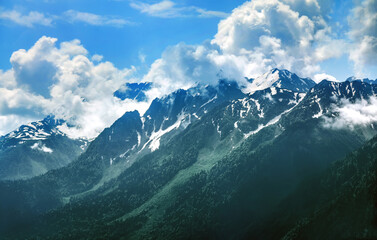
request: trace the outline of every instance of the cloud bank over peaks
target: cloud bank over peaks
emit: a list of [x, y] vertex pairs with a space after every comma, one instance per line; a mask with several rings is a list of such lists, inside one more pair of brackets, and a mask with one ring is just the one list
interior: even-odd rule
[[[234, 10], [230, 16], [219, 22], [218, 31], [214, 38], [200, 45], [189, 45], [182, 43], [166, 49], [161, 58], [155, 61], [143, 80], [147, 82], [152, 82], [160, 85], [159, 93], [155, 92], [155, 96], [179, 88], [186, 88], [198, 82], [211, 83], [217, 82], [220, 76], [238, 81], [242, 85], [247, 85], [245, 78], [254, 78], [274, 68], [287, 69], [302, 76], [313, 78], [316, 74], [322, 74], [319, 64], [326, 59], [341, 56], [346, 48], [340, 47], [345, 44], [343, 40], [334, 38], [330, 28], [325, 21], [330, 10], [328, 1], [309, 0], [305, 1], [291, 0], [255, 0], [246, 2]], [[335, 79], [333, 76], [325, 75], [329, 79]]]
[[205, 84], [217, 84], [220, 78], [234, 79], [238, 79], [241, 86], [242, 85], [247, 83], [243, 73], [244, 65], [247, 64], [247, 60], [233, 56], [228, 56], [219, 54], [219, 51], [210, 44], [196, 45], [188, 45], [184, 43], [180, 43], [174, 46], [168, 47], [163, 53], [161, 58], [155, 61], [151, 66], [150, 70], [142, 79], [143, 82], [152, 82], [155, 87], [145, 93], [151, 99], [165, 95], [180, 88], [185, 89], [192, 87], [198, 83]]
[[97, 56], [94, 62], [89, 59], [88, 52], [81, 44], [79, 40], [61, 43], [57, 46], [57, 39], [43, 36], [29, 50], [21, 49], [13, 53], [10, 59], [13, 68], [7, 71], [0, 71], [0, 114], [1, 118], [0, 133], [4, 134], [17, 126], [8, 123], [10, 118], [17, 123], [42, 119], [45, 115], [52, 114], [67, 121], [69, 125], [76, 126], [72, 128], [65, 127], [61, 129], [73, 137], [94, 137], [106, 127], [110, 125], [126, 111], [137, 109], [141, 111], [145, 110], [148, 104], [136, 102], [128, 99], [124, 101], [113, 97], [113, 92], [130, 80], [135, 69], [117, 69], [111, 62], [104, 62]]
[[[39, 119], [48, 114], [53, 114], [77, 127], [63, 129], [75, 137], [94, 137], [105, 127], [109, 126], [126, 111], [136, 109], [142, 112], [148, 107], [148, 103], [155, 98], [168, 94], [180, 88], [186, 89], [197, 84], [215, 84], [222, 78], [237, 81], [240, 86], [247, 88], [250, 83], [245, 78], [255, 78], [275, 68], [286, 69], [303, 77], [310, 77], [318, 82], [324, 79], [336, 81], [334, 77], [324, 72], [320, 66], [326, 60], [347, 55], [355, 64], [355, 69], [361, 73], [366, 66], [377, 66], [376, 5], [377, 0], [364, 0], [355, 7], [348, 19], [350, 30], [346, 39], [338, 38], [329, 25], [332, 1], [318, 0], [255, 0], [246, 2], [232, 11], [228, 17], [220, 21], [217, 32], [213, 38], [197, 45], [181, 43], [167, 48], [162, 54], [150, 67], [147, 73], [139, 79], [133, 79], [135, 68], [125, 69], [118, 69], [112, 63], [104, 61], [101, 55], [90, 55], [78, 40], [63, 42], [57, 45], [57, 39], [43, 36], [28, 50], [21, 49], [13, 53], [10, 60], [13, 67], [7, 71], [0, 71], [0, 93], [2, 97], [0, 101], [0, 134], [10, 130], [8, 126], [17, 127], [10, 124]], [[152, 88], [145, 93], [149, 102], [141, 103], [127, 99], [123, 101], [113, 97], [113, 93], [127, 82], [149, 82], [153, 84]], [[176, 17], [175, 12], [183, 11], [173, 1], [161, 1], [155, 4], [141, 4], [142, 2], [132, 1], [134, 7], [147, 14], [160, 17], [164, 14], [169, 17]], [[83, 21], [84, 15], [92, 24], [102, 25], [97, 20], [111, 20], [113, 17], [101, 18], [85, 14], [74, 21]], [[141, 55], [141, 63], [146, 58]]]

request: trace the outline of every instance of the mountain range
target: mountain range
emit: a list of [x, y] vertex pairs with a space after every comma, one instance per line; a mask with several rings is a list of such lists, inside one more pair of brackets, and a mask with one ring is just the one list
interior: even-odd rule
[[53, 116], [49, 116], [42, 120], [24, 125], [0, 138], [0, 180], [10, 180], [30, 178], [47, 172], [47, 171], [65, 166], [79, 156], [87, 147], [88, 141], [81, 139], [72, 139], [58, 129], [63, 124], [63, 120], [56, 120]]
[[[0, 233], [6, 239], [240, 239], [372, 239], [377, 237], [376, 214], [376, 170], [377, 122], [342, 126], [334, 124], [342, 117], [340, 110], [348, 104], [355, 104], [377, 97], [377, 85], [371, 80], [349, 79], [343, 83], [324, 80], [317, 84], [309, 78], [302, 78], [286, 70], [273, 69], [260, 77], [249, 80], [250, 84], [246, 89], [229, 80], [222, 79], [215, 85], [198, 85], [186, 90], [179, 90], [152, 101], [148, 110], [142, 115], [136, 111], [126, 113], [86, 146], [87, 142], [70, 139], [57, 129], [61, 121], [50, 118], [24, 126], [0, 139], [0, 171], [8, 176], [2, 179], [26, 178], [13, 170], [37, 161], [42, 165], [47, 159], [31, 154], [35, 152], [49, 156], [55, 153], [63, 154], [52, 158], [53, 166], [46, 166], [39, 172], [27, 170], [32, 179], [0, 182]], [[127, 86], [113, 95], [122, 99], [145, 99], [145, 93], [151, 86], [147, 83]], [[5, 154], [21, 156], [4, 158]], [[21, 158], [30, 155], [26, 161]], [[12, 161], [18, 164], [12, 168]]]

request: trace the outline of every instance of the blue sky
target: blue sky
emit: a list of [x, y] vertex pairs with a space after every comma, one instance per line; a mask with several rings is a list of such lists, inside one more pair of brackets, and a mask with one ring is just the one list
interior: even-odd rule
[[[131, 65], [140, 65], [139, 53], [145, 55], [146, 65], [150, 65], [154, 60], [160, 57], [162, 52], [167, 46], [176, 44], [182, 41], [189, 44], [198, 44], [213, 37], [217, 31], [217, 25], [221, 17], [192, 17], [188, 16], [171, 18], [155, 17], [142, 13], [130, 6], [130, 1], [101, 0], [95, 1], [87, 0], [81, 1], [71, 0], [61, 1], [57, 0], [45, 1], [40, 0], [30, 1], [1, 1], [2, 10], [16, 10], [24, 14], [35, 11], [51, 15], [60, 16], [65, 12], [71, 10], [90, 13], [111, 18], [121, 19], [128, 22], [121, 26], [111, 25], [99, 26], [81, 22], [70, 23], [63, 20], [55, 20], [52, 27], [36, 24], [32, 27], [26, 27], [3, 19], [0, 24], [0, 34], [1, 38], [0, 49], [2, 56], [0, 60], [0, 69], [10, 68], [9, 58], [15, 50], [29, 48], [43, 35], [57, 38], [61, 41], [69, 41], [73, 39], [80, 39], [82, 43], [89, 52], [103, 55], [105, 59], [112, 62], [119, 68], [127, 67]], [[182, 7], [195, 6], [203, 9], [228, 13], [244, 2], [239, 0], [201, 1], [196, 0], [192, 1], [179, 1], [178, 6]]]
[[[80, 137], [94, 137], [118, 118], [126, 111], [136, 109], [143, 113], [151, 101], [179, 88], [187, 88], [197, 83], [215, 84], [220, 76], [238, 81], [240, 85], [246, 85], [245, 78], [256, 77], [275, 67], [288, 69], [304, 77], [310, 77], [318, 82], [324, 79], [342, 81], [351, 76], [377, 78], [377, 0], [342, 1], [338, 0], [253, 0], [249, 1], [233, 0], [206, 1], [202, 0], [103, 0], [96, 1], [83, 0], [1, 0], [0, 5], [0, 127], [0, 135], [7, 133], [21, 124], [40, 119], [50, 113], [74, 125], [75, 129], [65, 129], [67, 133]], [[115, 99], [112, 94], [127, 82], [150, 82], [154, 85], [147, 93], [147, 102]]]
[[[30, 48], [42, 35], [58, 38], [60, 42], [78, 38], [89, 52], [103, 55], [104, 59], [110, 61], [120, 68], [127, 67], [133, 65], [138, 66], [144, 70], [155, 60], [160, 57], [166, 47], [182, 42], [189, 44], [199, 44], [215, 35], [217, 31], [217, 26], [222, 17], [204, 17], [192, 16], [170, 17], [157, 17], [146, 14], [130, 6], [133, 1], [123, 0], [99, 0], [94, 2], [89, 0], [69, 0], [65, 1], [53, 0], [21, 0], [7, 1], [3, 0], [0, 4], [2, 11], [14, 10], [26, 16], [30, 11], [37, 11], [54, 20], [50, 26], [35, 24], [31, 27], [26, 27], [6, 19], [0, 20], [0, 51], [3, 55], [0, 59], [0, 69], [6, 69], [11, 67], [9, 60], [12, 53], [17, 50]], [[213, 1], [183, 0], [176, 2], [177, 7], [190, 7], [194, 6], [205, 10], [229, 13], [236, 7], [242, 4], [244, 0], [235, 0], [229, 1], [225, 0]], [[123, 20], [127, 23], [117, 26], [112, 24], [101, 26], [83, 22], [73, 22], [65, 21], [64, 12], [71, 10], [94, 14], [111, 18]], [[331, 23], [336, 31], [341, 35], [346, 33], [348, 28], [347, 17], [353, 6], [353, 1], [337, 1], [332, 2]], [[352, 68], [346, 56], [321, 63], [325, 71], [341, 80], [353, 75]], [[140, 58], [144, 54], [146, 63], [141, 63]], [[147, 1], [152, 4], [159, 1]], [[336, 23], [342, 24], [340, 28]], [[64, 19], [54, 19], [60, 17]]]

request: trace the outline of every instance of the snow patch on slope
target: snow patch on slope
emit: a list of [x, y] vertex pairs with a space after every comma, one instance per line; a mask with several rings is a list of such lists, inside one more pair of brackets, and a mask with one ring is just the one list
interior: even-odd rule
[[177, 121], [174, 124], [163, 130], [161, 128], [157, 131], [153, 131], [148, 141], [146, 142], [141, 150], [143, 150], [149, 143], [149, 148], [150, 148], [152, 152], [156, 150], [160, 147], [160, 143], [161, 137], [175, 129], [178, 129], [182, 124], [184, 120], [187, 116], [186, 114], [180, 114]]
[[288, 113], [294, 109], [298, 104], [299, 103], [301, 102], [305, 95], [303, 94], [304, 95], [300, 95], [300, 99], [297, 101], [296, 105], [295, 105], [291, 108], [283, 112], [282, 113], [271, 120], [266, 124], [264, 125], [260, 124], [256, 130], [251, 131], [248, 133], [244, 134], [244, 137], [245, 139], [257, 133], [263, 129], [267, 127], [277, 123], [284, 114]]

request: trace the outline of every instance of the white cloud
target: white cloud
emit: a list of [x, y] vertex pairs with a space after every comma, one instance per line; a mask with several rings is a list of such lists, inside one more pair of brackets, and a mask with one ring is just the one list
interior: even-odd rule
[[342, 101], [341, 106], [333, 106], [334, 110], [338, 116], [331, 118], [328, 117], [324, 118], [325, 122], [323, 123], [324, 127], [337, 129], [348, 128], [352, 129], [357, 126], [367, 126], [377, 122], [377, 97], [372, 97], [368, 100], [363, 99], [353, 103], [347, 100]]
[[81, 44], [80, 40], [76, 39], [73, 39], [75, 40], [64, 42], [63, 41], [60, 45], [60, 52], [65, 55], [71, 56], [80, 55], [87, 55], [88, 53], [88, 52]]
[[[9, 124], [9, 119], [18, 123], [28, 120], [40, 119], [49, 114], [53, 114], [58, 118], [64, 119], [76, 127], [72, 128], [62, 128], [73, 137], [94, 137], [106, 127], [110, 125], [126, 111], [137, 109], [142, 112], [146, 110], [148, 103], [140, 103], [130, 100], [122, 101], [112, 96], [113, 92], [128, 81], [134, 69], [117, 69], [112, 63], [99, 61], [95, 63], [88, 59], [86, 50], [78, 40], [62, 43], [57, 47], [57, 38], [41, 37], [29, 50], [22, 49], [13, 53], [11, 59], [12, 69], [0, 74], [0, 122], [5, 124], [0, 124], [0, 133], [3, 134], [14, 129], [14, 124]], [[43, 71], [43, 68], [48, 68], [48, 71]]]
[[47, 153], [51, 153], [54, 151], [50, 148], [49, 148], [44, 144], [40, 142], [33, 144], [30, 148], [34, 150], [36, 150]]
[[219, 11], [215, 11], [207, 10], [199, 8], [193, 8], [200, 14], [197, 16], [206, 18], [211, 17], [213, 17], [224, 18], [229, 16], [229, 14], [224, 12]]
[[305, 15], [309, 17], [317, 16], [319, 15], [324, 16], [328, 14], [331, 9], [331, 7], [332, 1], [326, 0], [282, 0], [282, 2], [290, 6], [291, 9], [295, 11], [300, 13], [301, 15]]
[[47, 102], [44, 98], [40, 96], [36, 96], [22, 89], [8, 89], [0, 87], [0, 127], [0, 135], [5, 134], [19, 126], [20, 124], [24, 124], [28, 122], [36, 120], [41, 118], [40, 114], [42, 113]]
[[158, 97], [180, 88], [186, 89], [198, 82], [212, 82], [217, 81], [217, 74], [219, 70], [213, 62], [210, 56], [210, 50], [203, 46], [196, 46], [188, 45], [181, 43], [175, 46], [167, 48], [162, 55], [162, 58], [157, 60], [152, 64], [149, 72], [144, 76], [143, 81], [148, 82], [153, 82], [157, 86], [146, 93], [150, 96], [150, 98]]
[[339, 82], [339, 80], [337, 80], [334, 76], [324, 73], [320, 73], [315, 75], [314, 74], [313, 80], [317, 83], [321, 82], [323, 80], [327, 80], [335, 82]]
[[105, 16], [92, 13], [76, 11], [77, 10], [70, 10], [66, 11], [59, 16], [47, 14], [35, 11], [31, 11], [25, 15], [19, 11], [15, 10], [2, 10], [0, 13], [0, 19], [7, 20], [22, 26], [29, 27], [33, 27], [37, 25], [47, 26], [51, 27], [55, 22], [59, 21], [63, 21], [72, 23], [81, 22], [91, 25], [98, 26], [105, 26], [122, 27], [125, 25], [131, 25], [135, 23], [118, 17], [112, 16]]
[[[344, 54], [343, 50], [344, 42], [332, 37], [331, 29], [326, 23], [327, 6], [320, 8], [323, 1], [309, 0], [305, 1], [291, 0], [254, 0], [245, 3], [234, 10], [230, 16], [219, 23], [217, 33], [212, 41], [199, 45], [188, 45], [181, 43], [165, 50], [161, 58], [155, 61], [143, 80], [154, 82], [159, 88], [150, 90], [150, 96], [158, 96], [179, 88], [186, 88], [198, 82], [209, 83], [214, 83], [221, 77], [237, 80], [242, 85], [247, 85], [245, 77], [254, 78], [275, 67], [287, 69], [304, 76], [314, 77], [318, 78], [323, 77], [335, 80], [332, 76], [320, 74], [320, 62], [332, 57], [338, 57]], [[166, 3], [158, 9], [171, 9], [175, 5]]]
[[377, 24], [377, 0], [364, 0], [352, 10], [352, 14], [348, 18], [351, 29], [349, 33], [352, 37], [357, 38], [362, 38], [366, 35], [372, 36], [376, 36], [377, 34], [376, 24]]
[[36, 25], [48, 26], [52, 26], [52, 22], [54, 18], [45, 16], [45, 14], [36, 11], [32, 11], [27, 14], [28, 15], [24, 15], [20, 12], [15, 10], [10, 10], [6, 11], [1, 11], [0, 14], [0, 19], [11, 21], [19, 25], [20, 25], [28, 27], [33, 27]]
[[[356, 43], [352, 49], [351, 49], [349, 58], [354, 62], [355, 66], [355, 72], [358, 77], [364, 77], [366, 72], [366, 66], [372, 66], [376, 67], [377, 65], [377, 37], [367, 35], [363, 37], [360, 41]], [[377, 24], [376, 27], [377, 29]]]
[[14, 79], [14, 74], [13, 69], [6, 71], [4, 71], [0, 69], [0, 87], [12, 88], [16, 87], [17, 84], [15, 78]]
[[49, 91], [48, 87], [53, 83], [53, 78], [56, 72], [56, 64], [53, 62], [60, 60], [59, 52], [55, 48], [55, 43], [58, 39], [52, 38], [42, 37], [35, 43], [33, 47], [28, 50], [21, 49], [13, 53], [10, 59], [11, 64], [15, 79], [18, 84], [29, 89], [33, 93], [42, 95], [47, 97], [49, 95]]
[[149, 4], [141, 2], [131, 2], [130, 5], [133, 8], [138, 10], [143, 13], [145, 13], [152, 16], [163, 17], [174, 17], [178, 16], [178, 11], [173, 7], [175, 6], [174, 2], [167, 0], [166, 0], [153, 4]]
[[377, 0], [364, 0], [352, 10], [352, 14], [350, 15], [348, 19], [350, 27], [350, 32], [348, 33], [351, 39], [354, 43], [350, 52], [349, 58], [354, 62], [355, 66], [355, 72], [358, 77], [364, 77], [368, 67], [376, 67], [377, 63]]
[[315, 27], [315, 23], [306, 16], [300, 16], [298, 12], [293, 11], [288, 5], [276, 0], [265, 1], [258, 0], [247, 2], [232, 11], [231, 16], [223, 20], [219, 24], [218, 31], [213, 42], [219, 45], [224, 52], [238, 53], [244, 50], [252, 50], [260, 45], [260, 37], [265, 36], [277, 38], [281, 40], [281, 44], [288, 46], [307, 46], [313, 38]]
[[[9, 131], [14, 130], [21, 126], [21, 125], [26, 123], [35, 121], [40, 119], [34, 117], [19, 115], [21, 114], [8, 114], [6, 115], [0, 114], [0, 136], [7, 134]], [[1, 110], [1, 106], [0, 104], [0, 108]]]
[[140, 52], [139, 51], [138, 57], [141, 63], [145, 63], [146, 59], [146, 55], [144, 53]]
[[[254, 0], [245, 3], [234, 10], [231, 15], [219, 23], [217, 33], [212, 40], [199, 45], [189, 45], [181, 43], [166, 49], [160, 58], [153, 63], [148, 72], [140, 81], [153, 83], [154, 87], [146, 93], [150, 100], [180, 88], [187, 88], [199, 82], [210, 84], [215, 83], [222, 77], [238, 81], [242, 85], [247, 85], [245, 77], [254, 78], [275, 67], [288, 69], [302, 76], [312, 77], [317, 82], [325, 79], [336, 81], [334, 77], [322, 72], [318, 64], [329, 58], [339, 57], [352, 48], [343, 40], [335, 38], [326, 22], [328, 18], [330, 1], [320, 0]], [[5, 97], [0, 100], [0, 116], [17, 116], [30, 119], [46, 114], [52, 113], [75, 124], [76, 128], [63, 128], [63, 130], [75, 136], [93, 137], [110, 124], [127, 110], [138, 109], [143, 111], [148, 107], [148, 103], [139, 103], [129, 100], [123, 101], [112, 97], [112, 93], [124, 84], [131, 75], [134, 69], [118, 69], [109, 62], [102, 62], [102, 56], [93, 55], [90, 60], [88, 52], [78, 40], [61, 43], [59, 48], [55, 45], [58, 39], [43, 37], [29, 50], [18, 50], [11, 56], [12, 69], [0, 72], [0, 94]], [[217, 15], [217, 13], [193, 7], [177, 6], [174, 2], [166, 0], [155, 4], [148, 4], [140, 2], [131, 2], [131, 6], [148, 15], [159, 17], [175, 17], [190, 16], [203, 17], [207, 14]], [[112, 24], [106, 21], [113, 18], [69, 10], [66, 14], [71, 15], [70, 21], [79, 21], [94, 25]], [[373, 38], [366, 38], [360, 33], [351, 31], [350, 36], [363, 44], [353, 55], [358, 62], [363, 62], [374, 42]], [[373, 28], [368, 27], [363, 31], [373, 35]], [[142, 63], [144, 58], [141, 53], [140, 58]], [[377, 0], [364, 0], [373, 3]]]
[[348, 43], [345, 40], [341, 39], [328, 39], [327, 41], [323, 41], [314, 51], [314, 56], [316, 61], [320, 62], [333, 58], [339, 58], [348, 52], [350, 47]]
[[110, 16], [104, 16], [86, 12], [82, 12], [74, 10], [69, 10], [63, 13], [63, 15], [67, 18], [66, 20], [70, 22], [82, 22], [90, 25], [99, 26], [103, 26], [107, 25], [111, 26], [122, 27], [122, 26], [131, 24], [133, 23], [124, 19]]
[[164, 0], [153, 4], [150, 4], [138, 1], [134, 1], [130, 3], [131, 7], [141, 12], [151, 16], [165, 18], [188, 17], [216, 17], [223, 18], [228, 16], [228, 14], [223, 12], [217, 11], [211, 11], [197, 7], [193, 6], [177, 6], [175, 2], [168, 0]]
[[[287, 0], [283, 1], [273, 0], [264, 1], [260, 0], [253, 0], [245, 3], [239, 7], [233, 10], [231, 16], [221, 21], [218, 27], [218, 31], [212, 43], [219, 45], [222, 51], [226, 54], [238, 54], [236, 55], [258, 54], [264, 58], [262, 67], [282, 67], [307, 76], [313, 76], [316, 72], [320, 70], [319, 63], [328, 58], [341, 56], [343, 53], [342, 46], [339, 46], [340, 40], [333, 39], [331, 32], [320, 10], [319, 2], [315, 1], [301, 1], [299, 5], [296, 3], [300, 1]], [[310, 14], [304, 15], [311, 9]], [[297, 12], [302, 9], [306, 11]], [[312, 52], [317, 52], [314, 56]]]
[[92, 56], [91, 60], [95, 62], [99, 62], [102, 61], [103, 57], [102, 55], [96, 54]]

